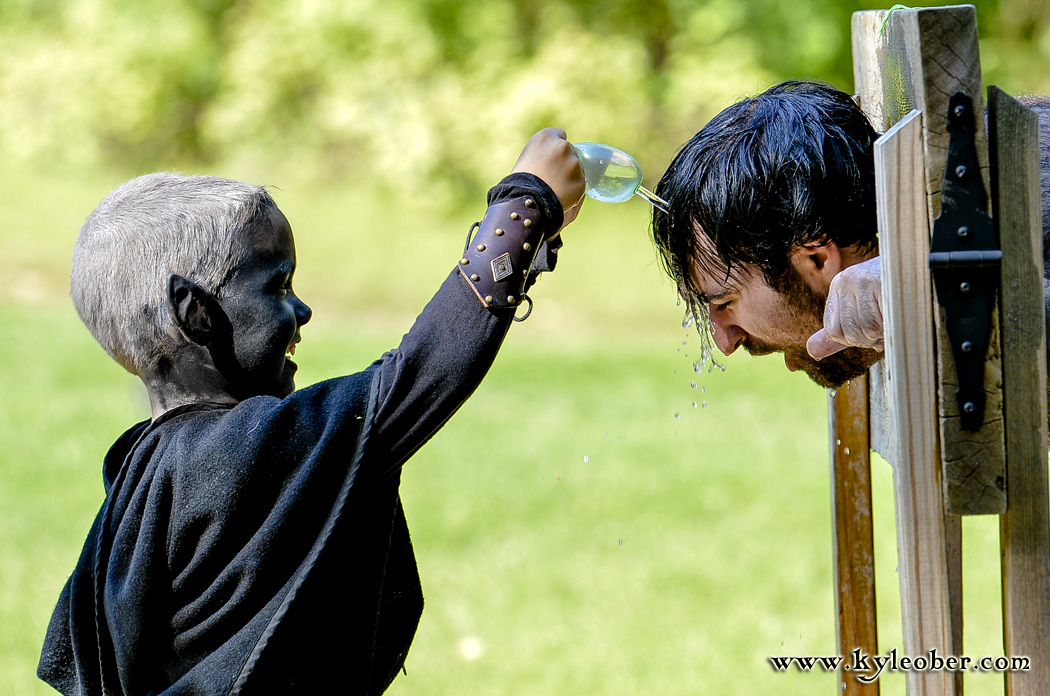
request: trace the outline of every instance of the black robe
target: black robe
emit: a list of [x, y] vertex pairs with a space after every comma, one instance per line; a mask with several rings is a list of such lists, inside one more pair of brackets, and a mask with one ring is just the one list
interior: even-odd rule
[[[359, 374], [329, 380], [297, 391], [285, 398], [253, 397], [233, 406], [194, 403], [132, 427], [111, 448], [103, 464], [106, 497], [51, 620], [38, 669], [40, 677], [66, 695], [125, 694], [381, 694], [403, 665], [422, 611], [423, 597], [398, 489], [401, 465], [436, 432], [476, 388], [495, 356], [510, 324], [512, 312], [486, 310], [457, 271], [453, 271], [398, 346]], [[536, 179], [518, 175], [490, 191], [490, 203], [524, 193], [537, 197], [560, 224], [560, 208], [550, 189]], [[536, 271], [553, 268], [555, 248], [537, 258]]]

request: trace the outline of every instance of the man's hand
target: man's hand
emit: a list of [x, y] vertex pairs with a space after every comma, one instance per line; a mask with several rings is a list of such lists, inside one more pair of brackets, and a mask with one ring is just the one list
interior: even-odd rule
[[883, 318], [881, 304], [881, 262], [879, 256], [846, 268], [832, 279], [824, 312], [824, 328], [816, 332], [808, 339], [807, 348], [810, 355], [819, 360], [851, 346], [869, 347], [880, 351], [884, 350]]
[[571, 223], [577, 216], [584, 196], [585, 184], [584, 173], [574, 149], [567, 139], [564, 130], [556, 128], [546, 128], [535, 134], [526, 145], [518, 159], [513, 172], [522, 172], [534, 174], [545, 182], [554, 192], [562, 205], [564, 216], [563, 227]]

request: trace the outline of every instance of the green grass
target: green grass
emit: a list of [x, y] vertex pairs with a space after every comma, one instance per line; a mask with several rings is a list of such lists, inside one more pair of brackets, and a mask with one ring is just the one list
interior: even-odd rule
[[[405, 468], [403, 494], [428, 604], [406, 668], [389, 692], [395, 696], [462, 694], [832, 694], [833, 675], [772, 672], [770, 654], [835, 654], [825, 394], [775, 359], [730, 358], [726, 373], [692, 374], [698, 337], [680, 327], [681, 311], [645, 237], [645, 205], [636, 201], [620, 206], [588, 204], [568, 237], [558, 271], [536, 286], [534, 317], [514, 328], [494, 368], [475, 396]], [[50, 693], [32, 674], [47, 621], [101, 499], [100, 466], [105, 449], [124, 428], [148, 414], [142, 390], [94, 345], [64, 297], [69, 254], [77, 225], [120, 177], [102, 175], [86, 181], [19, 174], [0, 175], [13, 206], [3, 213], [8, 233], [0, 238], [0, 319], [9, 352], [0, 374], [0, 696]], [[467, 226], [482, 210], [459, 211], [422, 191], [406, 201], [284, 181], [276, 196], [295, 228], [301, 265], [295, 284], [316, 313], [297, 355], [301, 384], [359, 369], [394, 344], [457, 257]], [[968, 655], [997, 655], [997, 557], [994, 518], [966, 521]], [[901, 645], [890, 468], [875, 464], [877, 558], [882, 650]], [[900, 675], [883, 680], [883, 694], [904, 694]], [[1000, 676], [969, 682], [999, 685]]]

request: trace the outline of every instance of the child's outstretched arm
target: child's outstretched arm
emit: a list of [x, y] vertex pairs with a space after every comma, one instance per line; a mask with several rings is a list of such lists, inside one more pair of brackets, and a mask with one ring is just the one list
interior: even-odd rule
[[384, 471], [400, 465], [449, 419], [480, 383], [490, 367], [515, 316], [522, 299], [530, 301], [525, 294], [540, 272], [553, 269], [560, 244], [559, 232], [577, 216], [584, 193], [584, 176], [577, 156], [560, 129], [548, 128], [536, 134], [524, 148], [512, 173], [489, 191], [489, 209], [460, 261], [397, 348], [377, 361], [373, 389], [372, 437], [382, 442], [380, 451], [390, 454], [381, 466]]

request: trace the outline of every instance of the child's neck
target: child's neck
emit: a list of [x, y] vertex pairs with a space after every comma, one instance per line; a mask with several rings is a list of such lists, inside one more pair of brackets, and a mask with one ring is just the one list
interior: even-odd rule
[[163, 371], [151, 371], [139, 375], [149, 396], [153, 419], [174, 408], [201, 402], [237, 404], [240, 400], [231, 391], [228, 382], [220, 373], [210, 358], [206, 349], [194, 346], [196, 348], [182, 351], [171, 368]]

